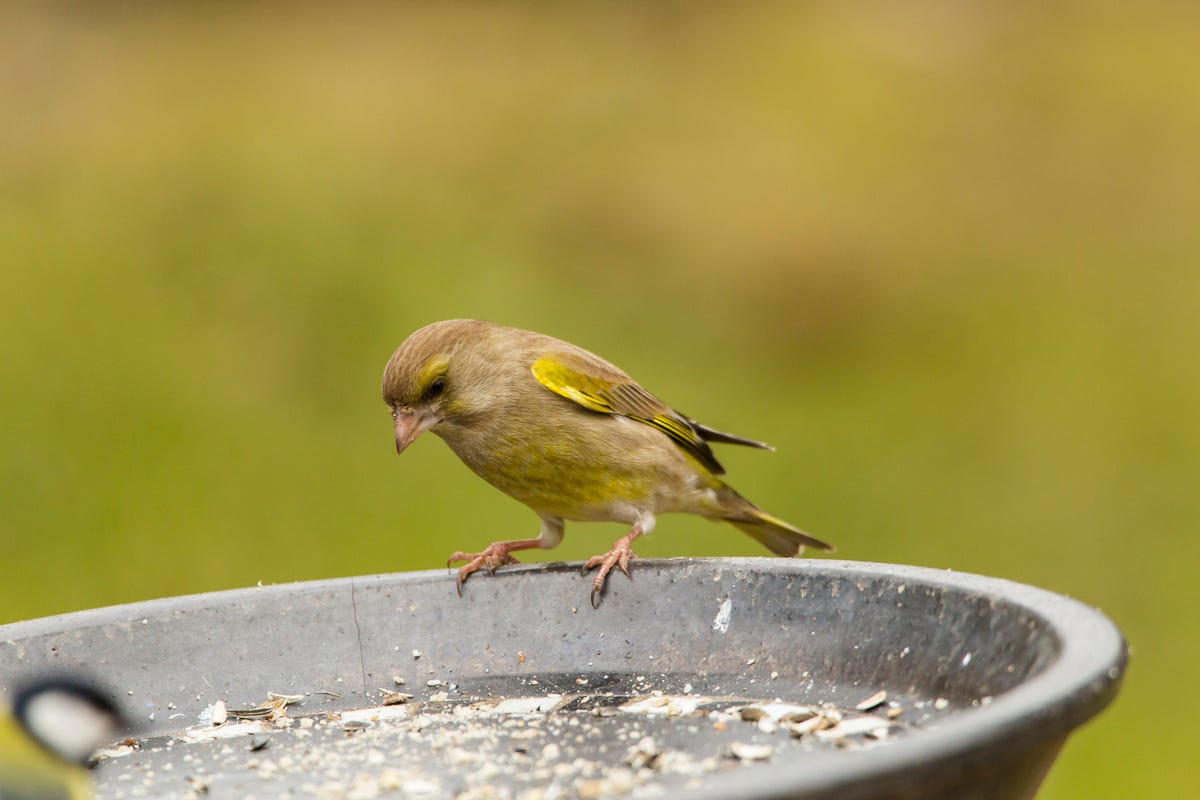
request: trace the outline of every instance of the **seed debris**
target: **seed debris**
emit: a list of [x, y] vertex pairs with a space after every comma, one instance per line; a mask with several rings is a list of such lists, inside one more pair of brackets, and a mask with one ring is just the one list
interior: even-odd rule
[[[615, 792], [650, 797], [687, 786], [721, 771], [788, 759], [808, 750], [883, 746], [924, 723], [933, 711], [925, 711], [910, 723], [896, 720], [905, 709], [896, 701], [874, 695], [847, 707], [776, 699], [755, 701], [689, 691], [681, 695], [667, 692], [654, 674], [623, 676], [629, 695], [614, 691], [609, 675], [577, 674], [542, 680], [546, 695], [482, 697], [452, 683], [437, 682], [453, 689], [418, 702], [411, 694], [384, 688], [375, 690], [377, 706], [289, 716], [289, 704], [306, 696], [272, 693], [264, 704], [231, 712], [229, 722], [218, 727], [202, 716], [198, 726], [174, 736], [175, 758], [183, 751], [187, 773], [212, 777], [222, 787], [227, 777], [252, 770], [254, 781], [277, 781], [265, 795], [289, 793], [306, 796], [373, 797], [394, 790], [406, 796], [449, 795], [476, 800], [533, 800], [539, 787], [557, 786], [561, 797], [605, 797]], [[140, 749], [125, 748], [126, 763], [150, 757], [156, 749], [146, 740]], [[253, 765], [231, 759], [239, 745], [254, 752]], [[173, 772], [165, 767], [150, 772], [161, 787]], [[916, 710], [936, 705], [931, 699], [914, 703]], [[102, 758], [119, 755], [111, 748]]]
[[401, 704], [406, 703], [414, 697], [414, 694], [380, 688], [378, 691], [381, 697], [381, 702], [384, 706]]
[[885, 690], [881, 690], [861, 701], [855, 706], [855, 710], [862, 712], [868, 712], [882, 705], [886, 702], [888, 695]]

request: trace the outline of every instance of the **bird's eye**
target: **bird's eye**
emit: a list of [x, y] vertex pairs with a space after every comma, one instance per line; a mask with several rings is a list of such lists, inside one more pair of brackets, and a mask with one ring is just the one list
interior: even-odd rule
[[426, 397], [430, 399], [438, 397], [444, 390], [445, 386], [445, 382], [443, 378], [439, 377], [432, 382], [426, 392]]

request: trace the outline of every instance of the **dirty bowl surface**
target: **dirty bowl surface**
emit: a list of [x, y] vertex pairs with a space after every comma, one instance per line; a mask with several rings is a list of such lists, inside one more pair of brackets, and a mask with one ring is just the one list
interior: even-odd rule
[[99, 797], [387, 796], [537, 798], [568, 797], [1031, 798], [1070, 732], [1102, 709], [1118, 690], [1127, 655], [1122, 636], [1107, 618], [1079, 602], [1036, 588], [974, 575], [884, 564], [784, 559], [637, 560], [631, 580], [614, 574], [600, 608], [592, 609], [576, 564], [518, 566], [471, 578], [459, 599], [451, 575], [438, 571], [361, 577], [244, 589], [119, 606], [0, 626], [0, 691], [47, 670], [87, 675], [100, 682], [129, 713], [136, 742], [107, 748], [94, 772]]

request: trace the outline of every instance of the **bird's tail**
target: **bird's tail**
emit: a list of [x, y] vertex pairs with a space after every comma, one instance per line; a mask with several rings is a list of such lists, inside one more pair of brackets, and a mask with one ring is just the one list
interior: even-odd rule
[[746, 501], [748, 508], [742, 509], [736, 515], [722, 518], [727, 522], [755, 539], [777, 555], [788, 557], [799, 556], [805, 546], [827, 551], [834, 551], [835, 547], [783, 521], [764, 512]]

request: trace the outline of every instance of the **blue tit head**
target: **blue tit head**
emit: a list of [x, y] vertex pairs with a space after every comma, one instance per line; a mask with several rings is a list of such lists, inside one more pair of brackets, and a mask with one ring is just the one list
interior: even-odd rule
[[27, 733], [31, 739], [54, 756], [66, 762], [79, 765], [88, 764], [96, 748], [119, 738], [126, 727], [122, 714], [113, 701], [95, 685], [68, 676], [51, 676], [18, 686], [13, 694], [12, 713], [16, 721]]

